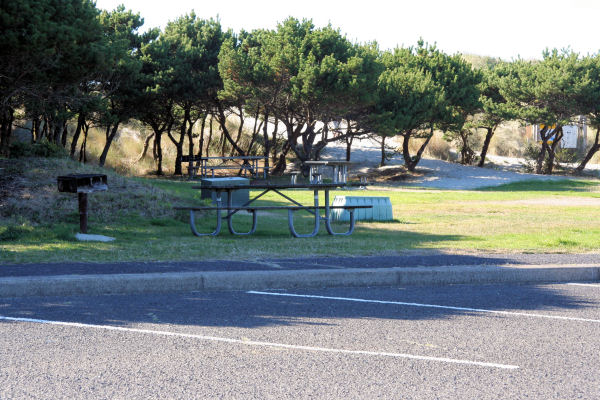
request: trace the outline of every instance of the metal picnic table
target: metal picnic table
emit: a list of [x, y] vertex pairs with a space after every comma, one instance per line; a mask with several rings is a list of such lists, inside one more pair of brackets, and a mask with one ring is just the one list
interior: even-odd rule
[[[261, 178], [260, 171], [262, 167], [262, 178], [266, 179], [268, 174], [268, 169], [266, 166], [267, 157], [261, 156], [228, 156], [216, 157], [182, 156], [182, 162], [189, 163], [188, 170], [190, 179], [195, 177], [199, 169], [201, 178], [208, 178], [208, 171], [211, 171], [210, 176], [214, 178], [215, 170], [221, 169], [242, 170], [245, 174], [247, 170], [254, 178]], [[219, 165], [208, 165], [212, 161], [220, 161]], [[263, 164], [261, 167], [258, 163], [263, 159]]]
[[[232, 234], [247, 235], [254, 233], [257, 223], [257, 210], [288, 210], [288, 223], [291, 234], [295, 237], [315, 237], [319, 230], [321, 221], [324, 221], [327, 231], [331, 235], [349, 235], [353, 232], [355, 223], [354, 212], [355, 208], [369, 208], [373, 206], [330, 206], [329, 195], [330, 190], [345, 187], [364, 186], [364, 183], [357, 184], [349, 183], [286, 184], [257, 183], [259, 184], [236, 184], [217, 186], [193, 186], [194, 189], [207, 189], [216, 192], [216, 207], [177, 207], [175, 209], [190, 210], [190, 224], [193, 234], [197, 236], [218, 235], [221, 227], [221, 211], [227, 211], [226, 218], [229, 230]], [[212, 233], [201, 233], [196, 230], [194, 219], [194, 211], [216, 211], [217, 227]], [[350, 226], [347, 232], [334, 232], [331, 226], [331, 215], [330, 211], [333, 207], [347, 209], [350, 213]], [[293, 220], [294, 212], [304, 210], [314, 215], [314, 230], [308, 234], [300, 234], [295, 230]], [[252, 228], [247, 233], [236, 232], [232, 224], [232, 217], [240, 211], [252, 212], [253, 217]], [[269, 192], [274, 192], [291, 203], [291, 206], [255, 206], [251, 204]], [[313, 205], [304, 205], [282, 192], [288, 189], [295, 189], [312, 190], [314, 194], [313, 199]], [[232, 200], [232, 192], [236, 190], [246, 190], [263, 190], [259, 194], [240, 206], [234, 206]], [[319, 196], [320, 191], [324, 194], [324, 206], [320, 206]], [[222, 204], [222, 192], [227, 193], [227, 205]], [[324, 210], [325, 215], [321, 217], [320, 210]]]
[[[260, 170], [259, 161], [262, 160], [266, 160], [267, 157], [261, 156], [226, 156], [222, 157], [200, 157], [200, 167], [201, 177], [208, 177], [208, 170], [211, 170], [211, 175], [213, 178], [215, 169], [241, 169], [249, 171], [255, 178], [259, 178], [259, 168]], [[216, 160], [221, 161], [221, 165], [209, 165], [209, 161]], [[263, 178], [267, 178], [267, 168], [263, 166]], [[227, 160], [233, 162], [237, 165], [226, 165]], [[241, 161], [243, 162], [240, 164], [236, 162]]]

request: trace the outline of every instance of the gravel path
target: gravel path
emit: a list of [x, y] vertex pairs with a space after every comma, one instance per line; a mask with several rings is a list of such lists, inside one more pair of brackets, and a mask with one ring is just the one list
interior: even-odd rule
[[[526, 180], [549, 180], [572, 179], [572, 177], [555, 175], [551, 176], [545, 176], [516, 172], [518, 165], [516, 161], [506, 164], [501, 167], [489, 168], [482, 168], [432, 159], [422, 159], [416, 170], [423, 175], [418, 176], [404, 182], [411, 186], [417, 186], [444, 189], [475, 189], [484, 187], [495, 186]], [[377, 167], [380, 160], [380, 145], [372, 140], [366, 139], [364, 140], [355, 140], [352, 150], [351, 161], [358, 163], [350, 172], [364, 172]], [[338, 143], [330, 143], [323, 153], [322, 159], [345, 159], [345, 145]], [[392, 168], [403, 164], [403, 159], [401, 155], [396, 155], [388, 162], [388, 166], [383, 168]]]

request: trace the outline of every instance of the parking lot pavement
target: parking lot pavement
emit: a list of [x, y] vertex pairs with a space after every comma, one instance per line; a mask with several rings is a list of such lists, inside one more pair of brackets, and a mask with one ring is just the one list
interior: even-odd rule
[[0, 299], [0, 398], [81, 398], [98, 397], [121, 398], [284, 398], [540, 398], [600, 398], [600, 382], [598, 340], [600, 329], [600, 283], [544, 285], [460, 285], [441, 287], [352, 288], [319, 290], [235, 292], [208, 292], [183, 294]]

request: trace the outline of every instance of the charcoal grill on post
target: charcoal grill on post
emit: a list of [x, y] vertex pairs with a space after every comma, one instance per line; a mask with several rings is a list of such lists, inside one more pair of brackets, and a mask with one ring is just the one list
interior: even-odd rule
[[103, 174], [70, 174], [72, 175], [60, 176], [57, 178], [58, 188], [59, 192], [77, 193], [78, 197], [80, 221], [80, 232], [86, 235], [87, 231], [88, 210], [87, 201], [87, 194], [99, 191], [105, 191], [108, 189], [107, 182], [107, 176]]

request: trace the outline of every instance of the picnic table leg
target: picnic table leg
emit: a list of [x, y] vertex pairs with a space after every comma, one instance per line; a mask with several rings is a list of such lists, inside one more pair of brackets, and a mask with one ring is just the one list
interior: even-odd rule
[[355, 218], [354, 209], [349, 209], [350, 217], [350, 222], [349, 229], [345, 232], [334, 232], [331, 226], [331, 222], [330, 217], [331, 219], [329, 204], [329, 190], [325, 190], [325, 215], [324, 219], [327, 232], [331, 235], [337, 235], [346, 236], [352, 234], [355, 226]]
[[312, 237], [316, 236], [319, 230], [321, 217], [318, 208], [319, 201], [318, 200], [318, 190], [314, 190], [314, 197], [315, 215], [314, 230], [309, 234], [301, 234], [297, 233], [294, 227], [293, 219], [294, 215], [295, 209], [288, 209], [288, 222], [290, 231], [293, 236], [297, 238], [305, 238]]
[[198, 237], [205, 236], [217, 236], [220, 232], [222, 223], [221, 218], [221, 195], [220, 191], [217, 191], [217, 196], [216, 200], [217, 204], [217, 208], [216, 212], [217, 218], [217, 223], [216, 228], [213, 232], [209, 233], [201, 233], [196, 229], [195, 222], [195, 218], [194, 211], [190, 209], [190, 226], [193, 234]]
[[230, 233], [236, 235], [249, 235], [255, 232], [257, 224], [257, 210], [251, 210], [253, 219], [252, 220], [252, 226], [249, 232], [237, 232], [233, 227], [233, 215], [238, 211], [230, 212], [230, 211], [233, 206], [232, 203], [232, 190], [227, 190], [228, 196], [227, 204], [228, 210], [228, 214], [226, 218], [227, 220], [228, 228]]

